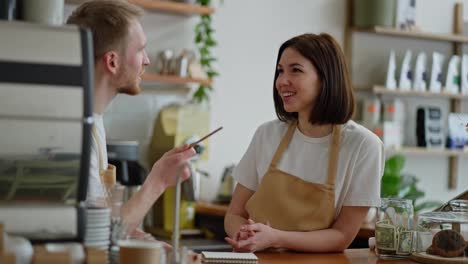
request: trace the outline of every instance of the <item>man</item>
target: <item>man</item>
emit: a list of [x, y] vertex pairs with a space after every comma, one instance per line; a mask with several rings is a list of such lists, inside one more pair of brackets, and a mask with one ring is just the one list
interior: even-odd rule
[[[118, 93], [137, 95], [141, 90], [139, 86], [145, 67], [151, 64], [145, 51], [146, 38], [139, 20], [143, 14], [141, 9], [125, 1], [111, 0], [94, 0], [96, 1], [85, 2], [74, 11], [67, 20], [67, 24], [74, 24], [88, 28], [92, 31], [93, 37], [95, 67], [94, 72], [95, 76], [94, 83], [94, 109], [95, 125], [93, 131], [93, 144], [91, 152], [91, 161], [88, 194], [88, 200], [106, 196], [100, 176], [105, 173], [107, 166], [107, 153], [105, 147], [105, 134], [102, 115], [108, 105]], [[143, 232], [134, 228], [139, 224], [153, 204], [167, 187], [175, 185], [175, 179], [179, 169], [186, 161], [196, 154], [193, 148], [182, 146], [166, 153], [155, 163], [141, 188], [122, 208], [123, 221], [130, 226], [134, 234]], [[185, 167], [182, 178], [184, 180], [190, 176], [189, 170]]]

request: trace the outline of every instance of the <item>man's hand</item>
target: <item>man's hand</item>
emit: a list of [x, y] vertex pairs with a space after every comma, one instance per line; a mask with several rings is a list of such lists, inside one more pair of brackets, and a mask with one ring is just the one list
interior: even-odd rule
[[[165, 188], [176, 185], [176, 178], [177, 174], [181, 168], [180, 167], [196, 154], [195, 150], [188, 145], [183, 145], [185, 146], [175, 148], [167, 152], [154, 164], [147, 180], [151, 186], [157, 186], [158, 184], [162, 184], [159, 187]], [[182, 182], [190, 177], [190, 172], [188, 167], [184, 167], [182, 173], [181, 178]]]

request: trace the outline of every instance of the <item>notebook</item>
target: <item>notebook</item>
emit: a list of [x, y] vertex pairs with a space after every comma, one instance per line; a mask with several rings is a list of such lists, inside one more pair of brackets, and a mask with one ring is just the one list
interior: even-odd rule
[[258, 259], [256, 255], [252, 253], [246, 253], [224, 252], [216, 252], [202, 251], [202, 259], [203, 263], [215, 263], [238, 264], [256, 264], [258, 263]]

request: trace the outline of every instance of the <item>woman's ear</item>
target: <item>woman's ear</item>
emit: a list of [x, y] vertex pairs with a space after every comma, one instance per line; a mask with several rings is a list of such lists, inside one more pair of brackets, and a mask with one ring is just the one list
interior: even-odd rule
[[118, 71], [119, 66], [120, 68], [120, 58], [118, 54], [114, 51], [109, 51], [104, 54], [103, 59], [104, 65], [107, 70], [113, 74], [116, 74]]

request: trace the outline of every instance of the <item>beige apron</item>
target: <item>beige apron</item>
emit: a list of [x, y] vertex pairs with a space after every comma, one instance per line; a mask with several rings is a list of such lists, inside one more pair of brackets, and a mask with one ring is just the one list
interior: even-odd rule
[[277, 165], [284, 151], [290, 143], [296, 129], [297, 123], [293, 122], [282, 139], [274, 155], [270, 165], [261, 182], [258, 188], [246, 204], [246, 209], [250, 218], [256, 222], [264, 223], [268, 223], [274, 228], [287, 231], [310, 231], [329, 228], [332, 224], [335, 216], [335, 180], [340, 144], [341, 125], [334, 125], [330, 145], [330, 150], [328, 166], [328, 174], [326, 183], [322, 184], [307, 182], [297, 177], [277, 169]]
[[[104, 163], [101, 150], [102, 150], [102, 146], [99, 139], [96, 128], [94, 125], [92, 129], [93, 139], [97, 146], [98, 153], [99, 173], [101, 181], [106, 191], [111, 190], [112, 188], [116, 183], [116, 168], [113, 164], [108, 164], [108, 168], [104, 170]], [[106, 196], [109, 196], [111, 194], [107, 193], [106, 192]]]

